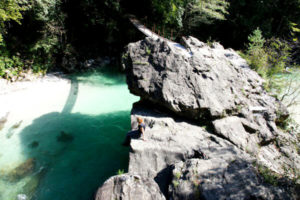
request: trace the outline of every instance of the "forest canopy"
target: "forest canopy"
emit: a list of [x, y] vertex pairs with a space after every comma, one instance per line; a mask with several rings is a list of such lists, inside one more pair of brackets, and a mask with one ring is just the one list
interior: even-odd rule
[[[254, 41], [249, 41], [249, 36], [259, 32], [264, 41], [261, 48], [266, 54], [281, 51], [286, 54], [285, 65], [299, 64], [300, 47], [299, 43], [300, 23], [300, 0], [292, 0], [286, 1], [276, 0], [149, 0], [30, 0], [0, 0], [0, 76], [9, 77], [20, 73], [25, 70], [32, 70], [36, 72], [45, 72], [52, 70], [74, 71], [80, 66], [80, 61], [101, 56], [119, 57], [124, 47], [128, 43], [141, 39], [143, 36], [135, 30], [129, 22], [128, 17], [133, 15], [150, 28], [155, 27], [155, 31], [172, 40], [180, 40], [181, 36], [191, 35], [205, 42], [218, 41], [225, 46], [241, 50], [252, 64], [258, 63], [263, 64], [265, 58], [253, 58], [249, 46]], [[290, 47], [287, 51], [282, 49], [282, 45]], [[254, 63], [253, 59], [263, 59]]]

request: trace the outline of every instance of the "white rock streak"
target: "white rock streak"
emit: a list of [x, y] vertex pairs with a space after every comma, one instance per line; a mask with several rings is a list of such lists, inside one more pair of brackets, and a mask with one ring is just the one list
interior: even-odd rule
[[192, 53], [190, 51], [180, 44], [172, 41], [157, 34], [150, 30], [139, 22], [138, 20], [134, 19], [130, 19], [131, 23], [141, 32], [148, 37], [150, 37], [156, 40], [160, 39], [165, 41], [169, 44], [170, 48], [176, 52], [183, 55], [187, 57], [192, 57]]

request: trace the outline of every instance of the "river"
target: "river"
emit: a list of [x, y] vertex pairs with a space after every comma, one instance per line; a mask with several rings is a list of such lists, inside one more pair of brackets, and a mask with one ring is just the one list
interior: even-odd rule
[[0, 109], [2, 113], [9, 112], [7, 121], [0, 131], [0, 200], [12, 200], [25, 198], [35, 200], [79, 200], [92, 199], [97, 188], [109, 177], [116, 174], [118, 170], [127, 171], [128, 163], [128, 149], [121, 145], [126, 133], [130, 128], [130, 111], [133, 103], [140, 99], [130, 94], [126, 85], [125, 76], [110, 70], [104, 69], [99, 71], [73, 75], [66, 78], [49, 77], [30, 83], [24, 83], [24, 87], [12, 87], [9, 92], [0, 94]]

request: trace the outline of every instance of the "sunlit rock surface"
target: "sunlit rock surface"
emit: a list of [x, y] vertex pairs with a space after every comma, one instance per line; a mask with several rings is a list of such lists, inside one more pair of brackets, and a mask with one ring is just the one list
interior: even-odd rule
[[209, 160], [191, 159], [184, 162], [175, 163], [175, 168], [173, 171], [173, 179], [169, 188], [170, 194], [174, 200], [193, 200], [204, 199], [208, 200], [223, 199], [288, 199], [292, 198], [283, 190], [277, 187], [265, 185], [260, 176], [257, 176], [257, 172], [250, 163], [239, 159], [226, 162], [217, 158], [207, 159]]
[[[147, 141], [139, 140], [132, 140], [131, 145], [132, 151], [130, 152], [129, 173], [133, 173], [138, 174], [144, 177], [151, 177], [159, 184], [161, 189], [165, 195], [177, 199], [198, 199], [202, 197], [205, 199], [224, 199], [229, 196], [232, 199], [244, 199], [251, 194], [253, 198], [272, 199], [294, 199], [282, 187], [275, 187], [265, 182], [258, 172], [257, 165], [253, 165], [254, 162], [258, 162], [258, 158], [244, 151], [234, 144], [210, 131], [208, 127], [204, 126], [200, 127], [195, 123], [178, 118], [168, 114], [163, 114], [158, 111], [154, 111], [145, 104], [135, 104], [132, 111], [132, 126], [135, 130], [137, 126], [136, 121], [136, 117], [142, 117], [147, 125], [145, 137]], [[279, 155], [274, 153], [268, 161], [263, 161], [264, 164], [269, 164], [271, 159]], [[259, 155], [267, 156], [263, 149]], [[224, 179], [226, 172], [228, 177]], [[280, 158], [281, 161], [286, 158]], [[270, 147], [266, 145], [264, 148]], [[193, 162], [188, 161], [193, 159]], [[276, 164], [271, 166], [273, 168]]]
[[140, 176], [136, 175], [124, 174], [125, 175], [120, 175], [112, 177], [106, 181], [103, 185], [97, 192], [95, 200], [112, 200], [116, 199], [129, 200], [137, 199], [148, 200], [165, 200], [165, 198], [161, 192], [156, 182], [152, 179], [148, 178], [144, 178]]
[[[298, 199], [293, 189], [293, 180], [299, 176], [300, 160], [297, 150], [297, 136], [284, 133], [275, 124], [289, 116], [286, 108], [275, 98], [269, 95], [263, 88], [263, 79], [255, 72], [250, 69], [245, 60], [232, 50], [226, 50], [220, 44], [214, 43], [211, 47], [191, 37], [183, 38], [183, 42], [190, 55], [178, 53], [170, 43], [162, 40], [154, 40], [150, 38], [134, 43], [129, 44], [124, 55], [128, 85], [131, 92], [141, 97], [141, 103], [135, 105], [132, 111], [132, 129], [136, 128], [136, 119], [139, 115], [144, 118], [147, 126], [146, 131], [146, 141], [138, 140], [132, 140], [131, 145], [132, 150], [130, 154], [129, 172], [141, 175], [143, 177], [154, 178], [164, 195], [173, 199], [195, 199], [199, 196], [204, 199], [243, 199], [247, 197], [257, 199]], [[190, 177], [176, 175], [176, 170], [181, 173], [195, 170], [200, 173], [190, 173]], [[267, 171], [260, 170], [262, 166], [266, 167]], [[212, 190], [220, 188], [219, 193]], [[267, 180], [267, 173], [272, 178]], [[274, 174], [278, 177], [273, 179]], [[230, 195], [227, 191], [234, 193]]]

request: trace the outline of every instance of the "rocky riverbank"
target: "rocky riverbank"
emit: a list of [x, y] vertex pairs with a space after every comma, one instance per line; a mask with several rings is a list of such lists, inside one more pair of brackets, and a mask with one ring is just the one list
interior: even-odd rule
[[[150, 38], [134, 43], [129, 44], [123, 57], [127, 75], [127, 82], [131, 93], [141, 97], [141, 101], [133, 106], [131, 118], [133, 130], [137, 127], [136, 119], [139, 115], [144, 118], [147, 125], [146, 136], [146, 141], [138, 140], [132, 140], [128, 175], [122, 175], [126, 180], [133, 176], [137, 176], [141, 179], [154, 180], [150, 185], [157, 184], [165, 197], [153, 198], [153, 194], [158, 194], [156, 190], [144, 192], [139, 192], [141, 196], [150, 192], [146, 199], [269, 199], [298, 199], [300, 167], [299, 144], [296, 133], [285, 133], [276, 125], [288, 117], [288, 111], [277, 99], [269, 95], [263, 88], [264, 80], [255, 72], [250, 69], [246, 62], [237, 53], [230, 49], [224, 49], [220, 44], [215, 43], [210, 46], [192, 37], [183, 38], [183, 43], [189, 54], [183, 54], [175, 50], [174, 45], [162, 40], [154, 40]], [[111, 191], [116, 187], [122, 192], [122, 188], [126, 187], [130, 194], [134, 194], [136, 186], [125, 181], [114, 182], [116, 186], [107, 187], [108, 182], [113, 182], [110, 178], [99, 191], [107, 190], [107, 194], [113, 194], [113, 196], [104, 195], [96, 196], [97, 200], [118, 198], [122, 194]], [[125, 199], [136, 199], [134, 196], [127, 195]], [[120, 180], [120, 176], [111, 179]]]

